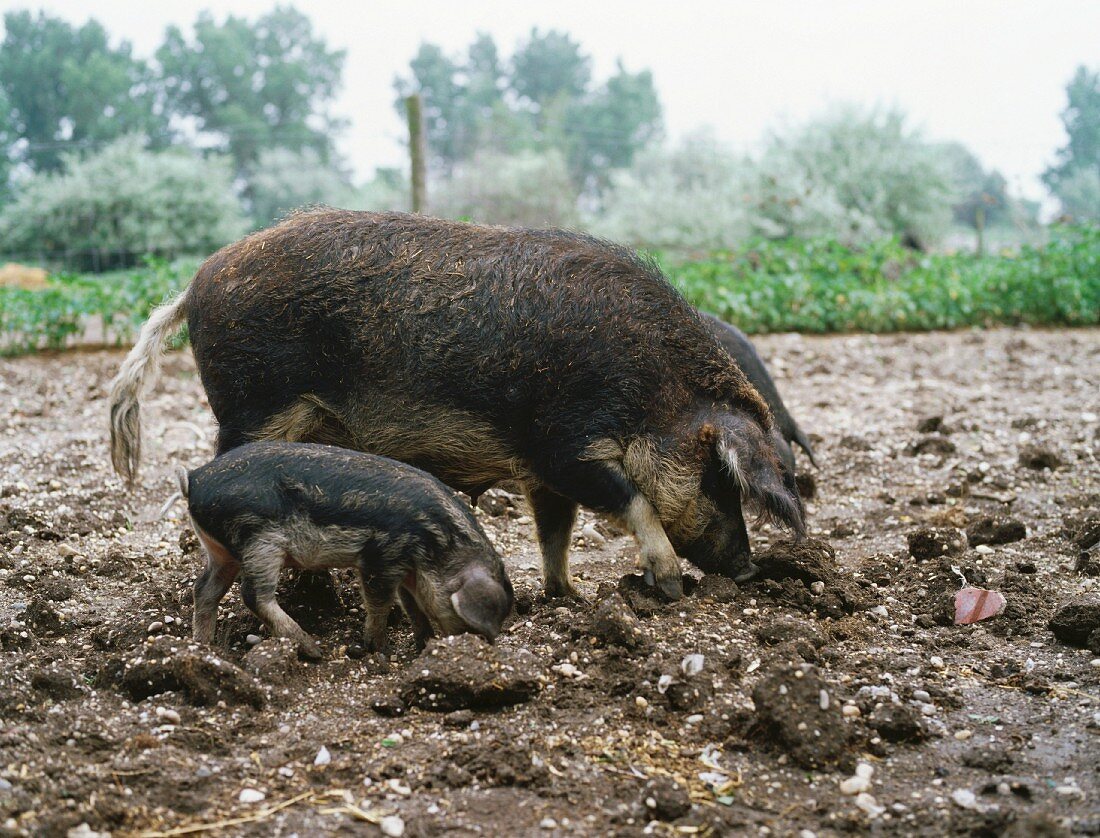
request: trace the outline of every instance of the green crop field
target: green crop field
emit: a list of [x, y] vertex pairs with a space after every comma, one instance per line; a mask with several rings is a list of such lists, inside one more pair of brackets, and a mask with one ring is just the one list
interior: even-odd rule
[[[715, 313], [751, 333], [775, 331], [829, 332], [927, 330], [999, 324], [1086, 325], [1100, 324], [1100, 227], [1054, 227], [1048, 243], [994, 255], [915, 253], [890, 239], [857, 249], [826, 240], [762, 241], [740, 249], [685, 261], [654, 253], [673, 283], [697, 306]], [[0, 289], [0, 354], [13, 355], [43, 349], [59, 349], [85, 338], [88, 328], [100, 328], [104, 341], [129, 343], [153, 307], [186, 286], [199, 260], [150, 261], [142, 268], [103, 274], [55, 275], [44, 290]]]
[[667, 274], [691, 302], [751, 332], [798, 331], [819, 333], [857, 331], [877, 332], [943, 329], [996, 324], [1089, 325], [1100, 323], [1100, 227], [1055, 227], [1047, 244], [994, 255], [915, 253], [890, 239], [859, 249], [820, 239], [767, 242], [683, 263], [656, 254]]

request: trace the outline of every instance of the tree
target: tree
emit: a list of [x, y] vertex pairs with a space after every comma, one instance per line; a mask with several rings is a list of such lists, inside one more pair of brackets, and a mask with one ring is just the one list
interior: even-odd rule
[[145, 149], [141, 137], [123, 137], [83, 157], [74, 153], [61, 155], [63, 172], [34, 174], [22, 187], [16, 199], [0, 213], [0, 236], [8, 249], [51, 258], [63, 258], [68, 265], [81, 271], [130, 266], [149, 253], [170, 257], [185, 253], [205, 254], [238, 237], [245, 229], [244, 217], [231, 185], [231, 170], [227, 160], [217, 157], [196, 158], [195, 154], [182, 148], [156, 152]]
[[609, 183], [610, 171], [630, 167], [636, 152], [656, 139], [661, 130], [661, 109], [650, 72], [629, 73], [619, 61], [615, 74], [605, 84], [575, 104], [570, 113], [567, 137], [571, 169], [577, 182], [600, 190]]
[[949, 222], [951, 186], [946, 166], [934, 147], [907, 126], [902, 112], [841, 107], [802, 126], [771, 136], [760, 162], [757, 187], [759, 232], [774, 237], [826, 235], [854, 242], [892, 234], [918, 246], [927, 245], [943, 234]]
[[615, 172], [604, 196], [603, 211], [591, 221], [593, 229], [601, 235], [636, 246], [651, 248], [705, 250], [729, 248], [753, 235], [753, 164], [723, 146], [710, 134], [700, 132], [687, 137], [674, 148], [665, 148], [655, 144], [640, 152], [629, 169]]
[[447, 217], [469, 219], [485, 223], [513, 225], [530, 227], [573, 226], [577, 223], [577, 197], [563, 156], [557, 149], [543, 152], [525, 150], [512, 156], [486, 152], [461, 165], [430, 200], [432, 214]]
[[528, 40], [518, 48], [513, 57], [510, 84], [511, 89], [541, 117], [556, 100], [568, 101], [580, 98], [587, 91], [591, 78], [591, 59], [581, 53], [580, 46], [565, 33], [552, 30], [544, 34], [533, 28]]
[[5, 95], [10, 132], [22, 140], [8, 150], [9, 156], [37, 171], [49, 172], [61, 169], [63, 151], [77, 147], [92, 148], [130, 132], [144, 133], [155, 142], [163, 141], [166, 122], [155, 96], [152, 72], [146, 63], [134, 58], [128, 41], [112, 48], [105, 29], [93, 19], [77, 29], [65, 21], [40, 11], [36, 17], [27, 11], [9, 12], [4, 16], [5, 36], [0, 49], [0, 87]]
[[324, 162], [333, 154], [333, 134], [343, 125], [326, 110], [340, 87], [345, 52], [328, 49], [324, 41], [314, 34], [309, 19], [291, 7], [279, 7], [252, 22], [230, 15], [220, 26], [208, 12], [201, 13], [195, 25], [193, 38], [188, 40], [177, 27], [170, 27], [156, 56], [162, 67], [162, 84], [168, 104], [174, 114], [191, 120], [213, 149], [230, 155], [240, 176], [252, 168], [264, 149], [283, 148], [298, 151], [313, 149]]
[[435, 171], [447, 174], [479, 155], [514, 157], [524, 150], [539, 152], [557, 151], [566, 159], [575, 189], [597, 194], [608, 182], [608, 170], [628, 166], [636, 152], [659, 133], [661, 111], [650, 72], [629, 73], [620, 63], [615, 74], [602, 85], [592, 86], [591, 60], [566, 33], [533, 29], [528, 39], [519, 45], [509, 63], [502, 60], [491, 37], [481, 33], [462, 58], [450, 58], [438, 46], [423, 43], [410, 64], [410, 74], [395, 79], [398, 113], [405, 114], [405, 96], [418, 92], [423, 98], [429, 155]]
[[975, 230], [1007, 221], [1011, 214], [1012, 201], [1007, 192], [1007, 181], [997, 170], [986, 170], [979, 159], [961, 143], [951, 142], [940, 145], [939, 152], [947, 168], [954, 194], [952, 201], [952, 213], [955, 221]]
[[[1100, 179], [1100, 71], [1093, 72], [1081, 65], [1066, 87], [1068, 103], [1061, 116], [1068, 139], [1067, 144], [1057, 152], [1058, 162], [1045, 172], [1043, 178], [1048, 188], [1063, 202], [1063, 211], [1069, 214], [1095, 218], [1100, 215], [1100, 207], [1089, 205], [1088, 197], [1093, 176]], [[1074, 206], [1075, 212], [1071, 212], [1067, 207], [1067, 198]]]
[[253, 220], [258, 227], [267, 226], [292, 210], [309, 205], [322, 204], [347, 208], [356, 203], [356, 193], [346, 177], [331, 164], [326, 164], [314, 148], [305, 148], [298, 151], [281, 148], [261, 150], [255, 168], [249, 175], [251, 205]]

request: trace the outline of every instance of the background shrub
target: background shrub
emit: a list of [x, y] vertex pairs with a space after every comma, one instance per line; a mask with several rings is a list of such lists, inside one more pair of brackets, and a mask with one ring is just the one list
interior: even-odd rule
[[204, 157], [179, 149], [156, 152], [145, 150], [141, 138], [133, 136], [120, 139], [85, 157], [65, 156], [62, 173], [33, 175], [0, 214], [0, 234], [5, 252], [62, 264], [75, 270], [100, 270], [137, 264], [147, 253], [169, 258], [184, 253], [207, 253], [240, 236], [248, 226], [232, 187], [231, 169], [222, 157]]

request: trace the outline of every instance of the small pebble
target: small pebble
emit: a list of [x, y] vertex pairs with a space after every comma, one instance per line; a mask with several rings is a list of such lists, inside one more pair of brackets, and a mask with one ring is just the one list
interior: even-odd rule
[[155, 710], [155, 715], [166, 723], [176, 725], [180, 724], [181, 718], [178, 712], [171, 708], [167, 708], [158, 706]]
[[819, 596], [824, 593], [825, 587], [825, 583], [819, 580], [811, 583], [810, 588], [811, 593], [815, 595]]
[[692, 677], [703, 670], [705, 659], [702, 654], [691, 654], [684, 657], [681, 664], [681, 669], [685, 676]]
[[973, 736], [973, 731], [968, 729], [962, 729], [954, 732], [954, 738], [957, 740], [964, 741], [969, 739]]
[[331, 763], [331, 755], [327, 747], [322, 745], [319, 750], [314, 760], [314, 766], [324, 766]]
[[641, 709], [646, 709], [649, 704], [648, 700], [642, 696], [637, 696], [635, 700], [636, 706]]
[[148, 627], [147, 632], [150, 634], [156, 633], [164, 629], [164, 623], [158, 620], [150, 623]]
[[874, 770], [873, 766], [868, 763], [860, 762], [857, 766], [855, 772], [855, 776], [869, 780], [873, 777]]
[[842, 707], [842, 712], [843, 716], [851, 718], [857, 718], [861, 716], [861, 710], [857, 705], [851, 704], [847, 704]]
[[926, 703], [931, 702], [931, 696], [927, 691], [923, 690], [917, 690], [913, 692], [913, 699], [919, 702]]
[[262, 792], [255, 789], [245, 788], [239, 793], [239, 801], [242, 803], [257, 803], [265, 800], [266, 795]]
[[554, 818], [548, 817], [541, 820], [539, 826], [543, 829], [548, 830], [552, 830], [557, 828], [557, 822]]
[[702, 714], [693, 714], [688, 716], [684, 721], [689, 725], [695, 725], [700, 723], [704, 718]]
[[256, 645], [261, 642], [261, 637], [255, 634], [248, 634], [245, 639], [247, 644], [251, 646]]
[[968, 789], [957, 789], [951, 793], [951, 798], [954, 803], [964, 809], [973, 809], [977, 807], [977, 800], [975, 794]]
[[390, 815], [382, 818], [379, 825], [383, 834], [392, 838], [398, 838], [404, 834], [405, 830], [405, 824], [402, 818], [397, 815]]
[[824, 711], [829, 709], [830, 704], [830, 698], [829, 694], [825, 689], [821, 689], [819, 693], [819, 703], [820, 709]]
[[876, 818], [885, 812], [885, 807], [879, 805], [874, 797], [868, 793], [864, 792], [857, 795], [854, 804], [872, 818]]
[[845, 779], [841, 781], [839, 787], [842, 794], [852, 796], [865, 792], [872, 786], [869, 778], [854, 776]]
[[941, 670], [945, 668], [945, 661], [940, 657], [934, 655], [930, 657], [929, 662], [932, 667]]

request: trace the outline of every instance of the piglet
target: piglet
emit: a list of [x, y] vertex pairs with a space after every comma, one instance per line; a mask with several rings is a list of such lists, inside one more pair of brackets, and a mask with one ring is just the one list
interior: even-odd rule
[[275, 597], [280, 570], [287, 565], [307, 569], [354, 567], [359, 573], [365, 613], [365, 647], [370, 651], [387, 651], [387, 620], [396, 595], [413, 623], [418, 644], [422, 646], [437, 628], [445, 635], [471, 631], [493, 641], [513, 606], [513, 591], [501, 560], [469, 508], [436, 478], [415, 468], [384, 457], [324, 445], [278, 442], [258, 442], [243, 445], [190, 472], [179, 470], [180, 491], [187, 502], [192, 524], [207, 556], [207, 566], [195, 583], [193, 630], [196, 642], [213, 642], [218, 604], [239, 574], [244, 603], [274, 635], [295, 639], [302, 655], [316, 659], [323, 655], [315, 640], [280, 607]]

